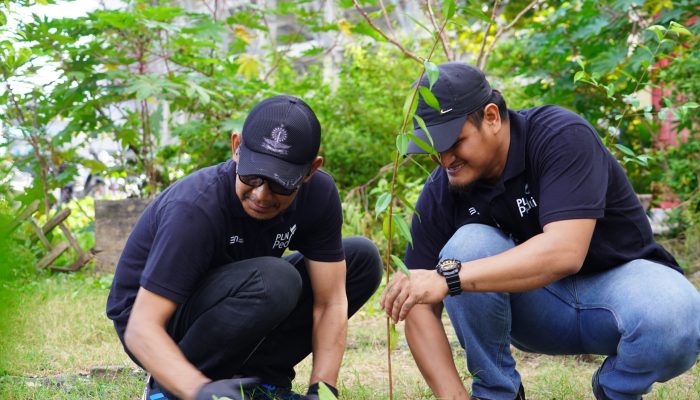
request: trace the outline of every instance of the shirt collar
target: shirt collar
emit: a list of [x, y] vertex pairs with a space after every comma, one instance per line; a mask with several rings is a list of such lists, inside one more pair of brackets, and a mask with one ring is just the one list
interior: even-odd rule
[[503, 182], [513, 178], [521, 174], [525, 169], [525, 149], [527, 126], [527, 118], [516, 111], [508, 110], [509, 115], [510, 135], [510, 142], [506, 164], [501, 180]]

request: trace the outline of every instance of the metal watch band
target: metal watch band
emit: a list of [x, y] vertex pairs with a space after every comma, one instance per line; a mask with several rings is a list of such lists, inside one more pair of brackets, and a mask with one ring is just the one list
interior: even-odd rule
[[461, 283], [459, 278], [459, 274], [455, 274], [450, 276], [445, 277], [448, 287], [448, 292], [450, 296], [453, 296], [458, 295], [462, 293]]

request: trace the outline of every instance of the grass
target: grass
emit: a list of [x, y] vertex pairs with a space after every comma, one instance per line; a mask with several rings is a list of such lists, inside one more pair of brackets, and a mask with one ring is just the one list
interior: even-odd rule
[[[134, 367], [122, 350], [110, 322], [104, 315], [106, 297], [109, 290], [110, 276], [97, 277], [87, 272], [68, 275], [60, 274], [32, 280], [0, 283], [0, 375], [0, 399], [138, 399], [143, 388], [144, 373]], [[341, 373], [341, 399], [387, 399], [388, 393], [385, 335], [385, 319], [374, 297], [350, 323], [348, 345]], [[592, 399], [590, 377], [603, 358], [595, 356], [564, 356], [556, 357], [528, 354], [515, 350], [515, 354], [529, 399]], [[392, 356], [394, 394], [397, 399], [434, 399], [411, 357], [403, 335], [403, 325], [399, 325], [399, 343]], [[700, 399], [700, 364], [696, 364], [694, 368], [669, 382], [655, 385], [653, 391], [644, 399]], [[303, 392], [310, 369], [310, 358], [299, 364], [295, 388]], [[467, 386], [471, 383], [461, 349], [456, 345], [453, 349], [457, 364]], [[111, 366], [116, 370], [102, 375], [94, 367]], [[448, 328], [451, 342], [456, 343], [453, 332]]]

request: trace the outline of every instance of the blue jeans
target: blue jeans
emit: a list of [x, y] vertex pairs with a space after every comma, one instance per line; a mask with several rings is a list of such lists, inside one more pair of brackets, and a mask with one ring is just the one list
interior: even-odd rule
[[[693, 366], [700, 352], [700, 294], [686, 278], [671, 268], [647, 260], [637, 259], [605, 272], [588, 275], [567, 277], [542, 288], [522, 293], [488, 293], [468, 292], [443, 300], [466, 356], [468, 369], [473, 376], [472, 396], [488, 399], [514, 399], [521, 382], [510, 349], [511, 344], [524, 351], [547, 354], [599, 354], [608, 356], [599, 370], [599, 385], [609, 399], [640, 399], [642, 394], [647, 393], [654, 382], [663, 382], [681, 374]], [[484, 225], [472, 224], [461, 227], [440, 252], [440, 258], [455, 258], [466, 261], [487, 257], [511, 249], [515, 244], [498, 229]]]

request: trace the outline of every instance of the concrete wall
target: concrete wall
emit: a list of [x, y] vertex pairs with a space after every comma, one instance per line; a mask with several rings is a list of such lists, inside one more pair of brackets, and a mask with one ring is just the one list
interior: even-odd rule
[[117, 263], [126, 241], [134, 226], [143, 211], [150, 201], [149, 199], [126, 199], [122, 200], [95, 200], [95, 232], [96, 270], [103, 272], [114, 272]]

